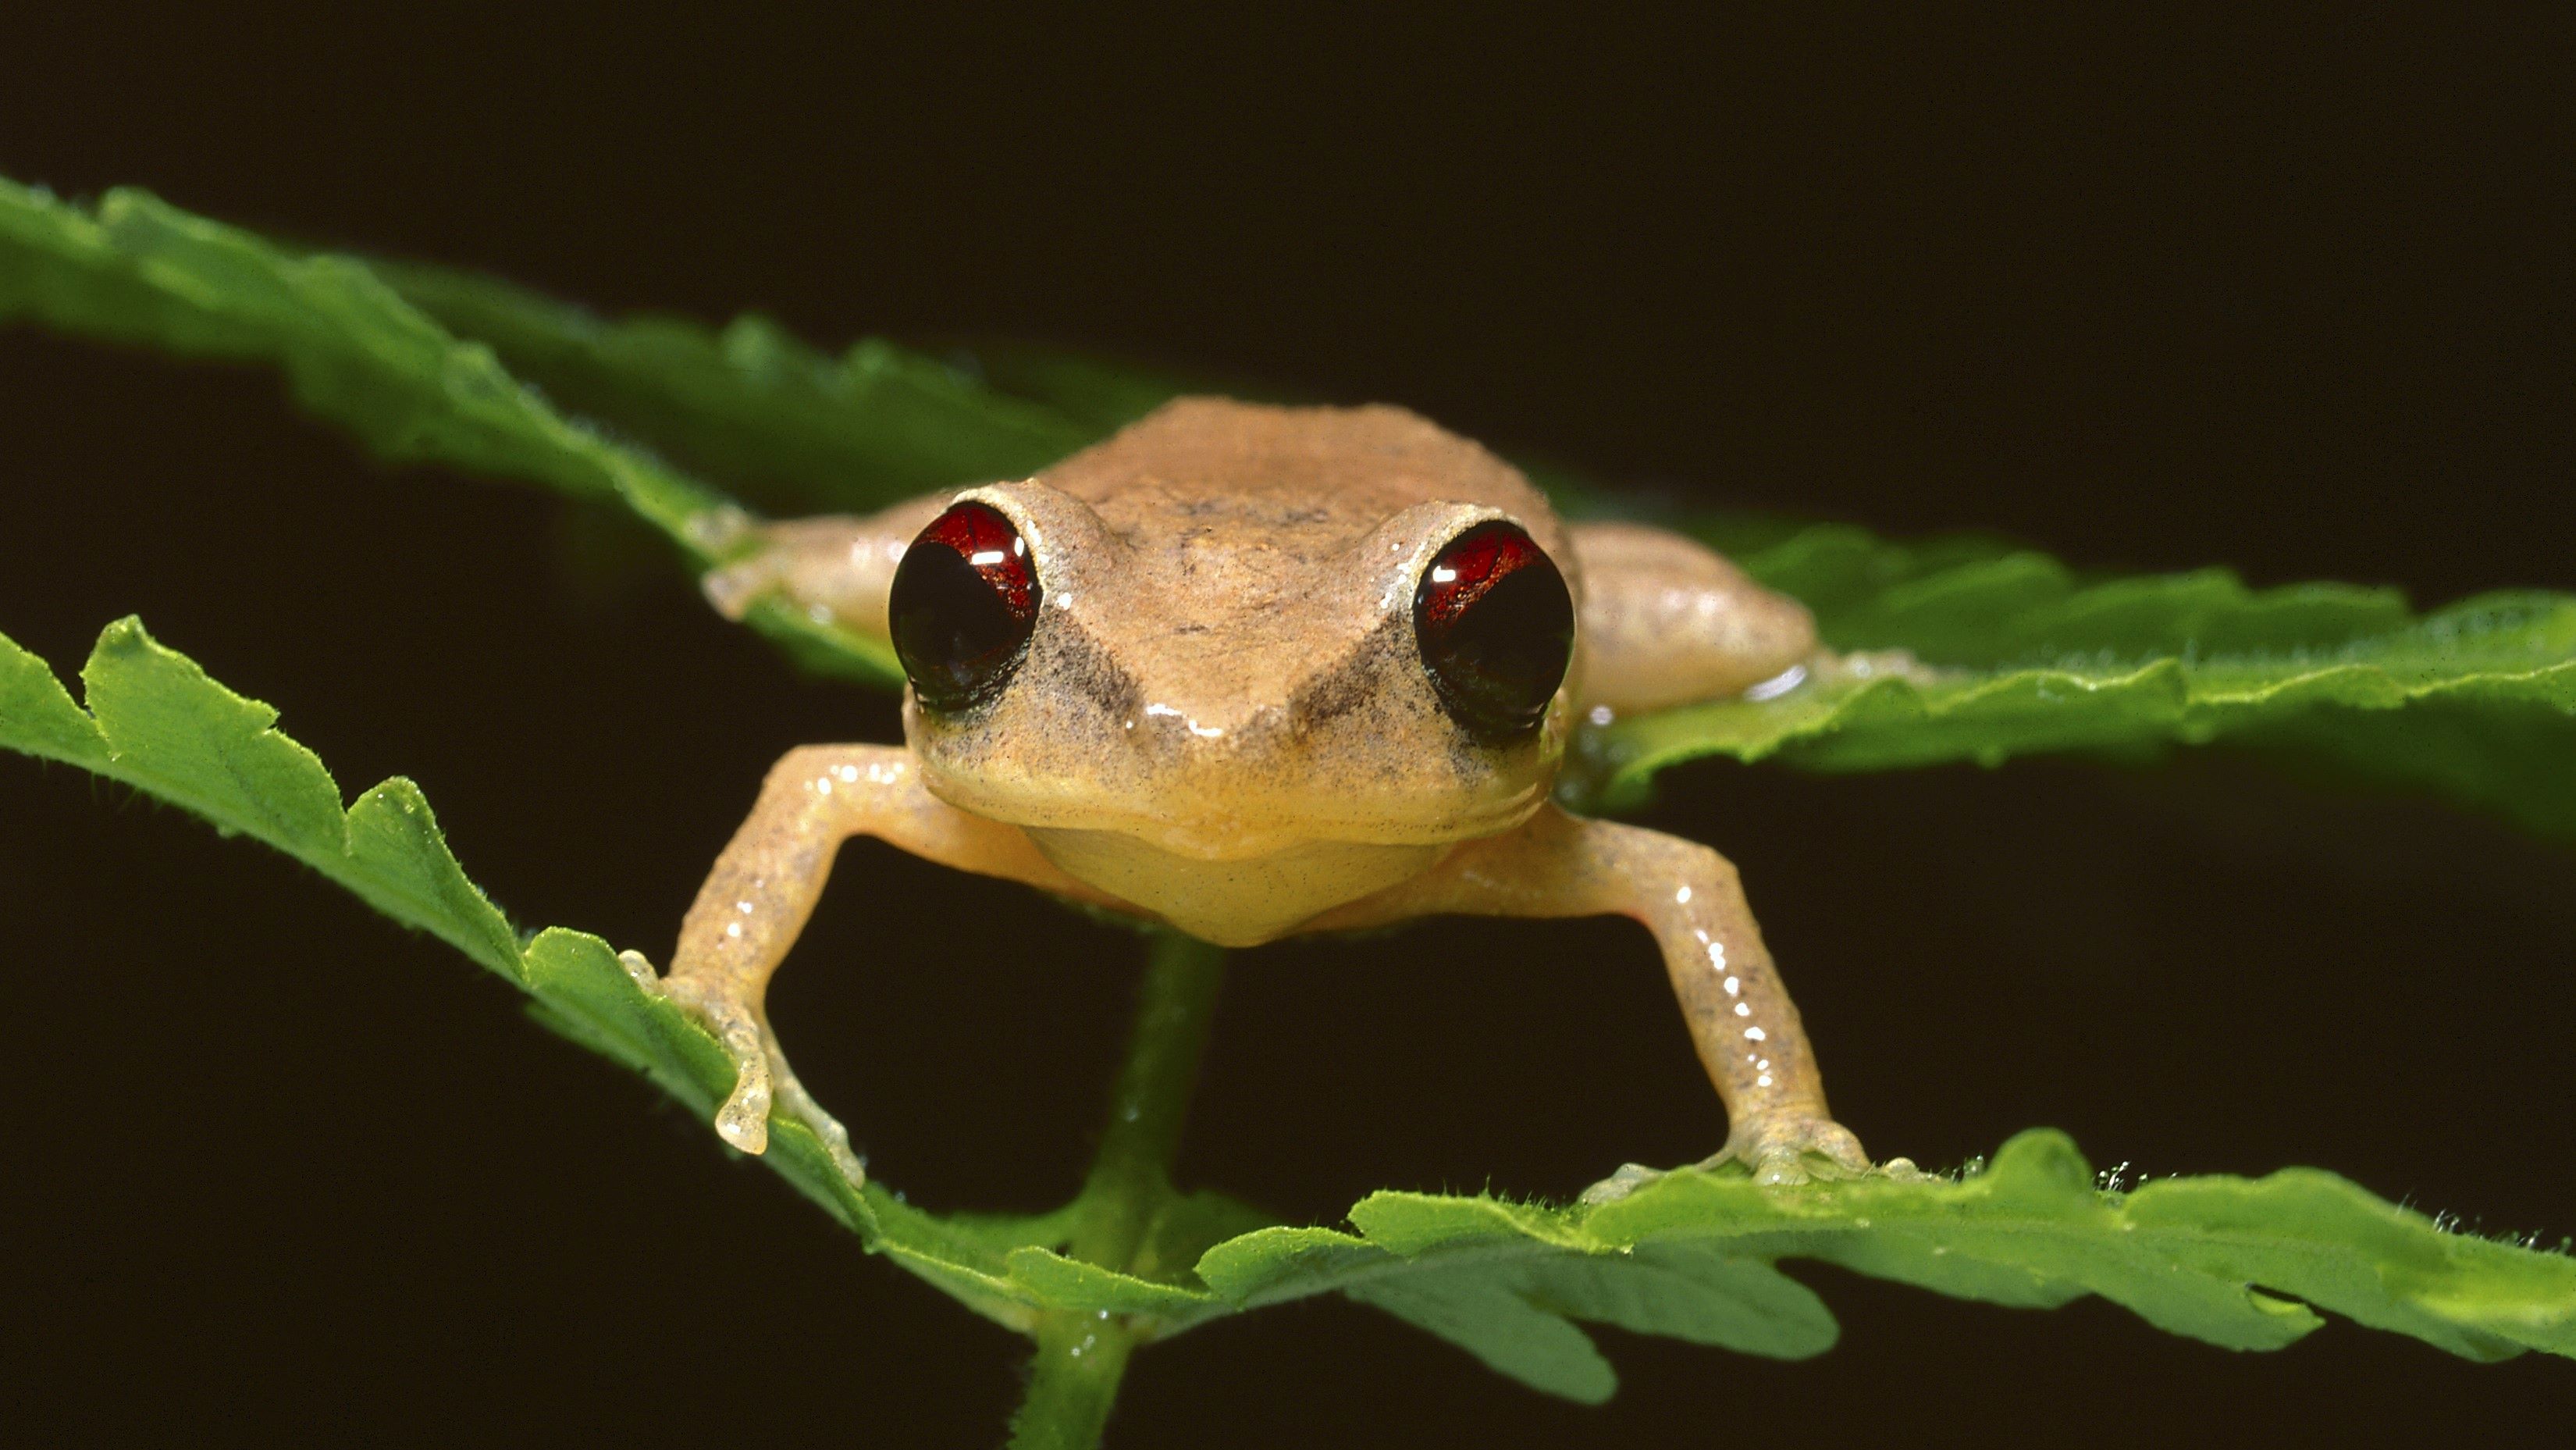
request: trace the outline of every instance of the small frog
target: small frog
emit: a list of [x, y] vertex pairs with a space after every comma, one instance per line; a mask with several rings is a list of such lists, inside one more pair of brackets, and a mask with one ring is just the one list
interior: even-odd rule
[[[772, 1105], [812, 1125], [855, 1181], [861, 1173], [844, 1131], [795, 1081], [764, 1011], [765, 988], [814, 908], [840, 842], [865, 834], [946, 866], [1012, 880], [1230, 947], [1450, 913], [1538, 917], [1626, 914], [1651, 930], [1731, 1129], [1721, 1153], [1770, 1184], [1871, 1171], [1857, 1138], [1830, 1118], [1810, 1046], [1727, 860], [1699, 843], [1566, 813], [1549, 796], [1578, 721], [1794, 684], [1808, 668], [1827, 668], [1808, 612], [1685, 537], [1625, 523], [1566, 525], [1519, 472], [1475, 444], [1397, 407], [1289, 408], [1184, 398], [1031, 478], [921, 497], [872, 516], [736, 526], [758, 549], [705, 581], [711, 601], [733, 618], [768, 595], [891, 645], [908, 678], [904, 745], [807, 745], [781, 759], [688, 911], [667, 977], [630, 953], [629, 970], [703, 1019], [733, 1059], [739, 1078], [715, 1125], [734, 1148], [763, 1152]], [[1595, 1192], [1608, 1197], [1649, 1175], [1632, 1165]]]

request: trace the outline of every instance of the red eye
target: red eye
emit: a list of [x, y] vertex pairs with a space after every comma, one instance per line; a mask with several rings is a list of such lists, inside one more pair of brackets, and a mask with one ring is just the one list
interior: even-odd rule
[[1417, 586], [1414, 610], [1419, 653], [1447, 711], [1469, 734], [1489, 743], [1502, 743], [1536, 730], [1570, 666], [1574, 629], [1571, 595], [1558, 569], [1521, 527], [1498, 520], [1476, 525], [1452, 540], [1434, 559]]
[[923, 706], [940, 711], [962, 710], [990, 698], [1006, 683], [1031, 637], [1043, 593], [1021, 534], [1006, 515], [988, 505], [969, 501], [952, 506], [919, 534], [898, 565], [889, 597], [889, 625], [895, 651]]

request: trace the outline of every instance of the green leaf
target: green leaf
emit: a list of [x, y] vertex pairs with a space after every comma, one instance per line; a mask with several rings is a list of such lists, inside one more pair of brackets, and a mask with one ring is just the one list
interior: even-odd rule
[[[1551, 1393], [1591, 1402], [1609, 1395], [1616, 1378], [1577, 1324], [1587, 1321], [1783, 1359], [1816, 1354], [1834, 1342], [1834, 1323], [1815, 1293], [1773, 1267], [1778, 1258], [1808, 1258], [1966, 1298], [2036, 1308], [2099, 1293], [2166, 1330], [2237, 1348], [2277, 1348], [2316, 1328], [2319, 1308], [2483, 1360], [2535, 1349], [2576, 1357], [2576, 1259], [2447, 1233], [2328, 1174], [2294, 1168], [2264, 1179], [2167, 1179], [2126, 1195], [2100, 1192], [2074, 1146], [2056, 1133], [2031, 1132], [2006, 1145], [1990, 1171], [1955, 1182], [1866, 1181], [1767, 1191], [1738, 1176], [1674, 1173], [1604, 1206], [1566, 1209], [1471, 1197], [1379, 1192], [1351, 1210], [1352, 1231], [1262, 1226], [1255, 1212], [1213, 1193], [1165, 1199], [1128, 1273], [1065, 1257], [1080, 1206], [1034, 1217], [937, 1217], [874, 1183], [854, 1189], [810, 1131], [781, 1119], [764, 1160], [879, 1253], [994, 1320], [1033, 1333], [1049, 1312], [1117, 1316], [1148, 1339], [1274, 1303], [1334, 1292], [1376, 1306], [1458, 1344], [1497, 1369]], [[106, 629], [86, 671], [88, 710], [74, 704], [44, 664], [0, 637], [0, 746], [85, 766], [287, 852], [409, 926], [433, 932], [528, 994], [546, 1026], [642, 1073], [703, 1118], [731, 1086], [731, 1067], [706, 1031], [637, 981], [602, 939], [558, 927], [521, 940], [455, 863], [422, 795], [406, 780], [384, 782], [343, 814], [338, 787], [313, 755], [275, 729], [276, 711], [231, 692], [127, 619]]]
[[[185, 807], [227, 833], [247, 834], [315, 868], [400, 922], [440, 936], [484, 966], [515, 981], [522, 975], [517, 941], [502, 914], [462, 875], [416, 787], [399, 777], [375, 787], [344, 815], [338, 788], [317, 758], [274, 728], [276, 711], [216, 684], [193, 662], [161, 646], [130, 617], [105, 629], [83, 673], [91, 710], [82, 713], [39, 661], [0, 638], [0, 681], [19, 683], [16, 691], [0, 687], [0, 742], [40, 754], [43, 735], [68, 736], [82, 726], [105, 748], [82, 756], [56, 755]], [[22, 716], [18, 701], [34, 702]]]
[[244, 832], [327, 872], [347, 855], [347, 828], [337, 787], [316, 756], [272, 728], [278, 712], [217, 685], [197, 665], [151, 641], [138, 620], [129, 617], [105, 629], [82, 673], [90, 707], [111, 748], [114, 771], [120, 778], [204, 816], [226, 832]]
[[99, 770], [107, 761], [109, 752], [105, 737], [93, 720], [74, 702], [44, 662], [7, 639], [0, 636], [0, 744], [29, 755], [72, 763]]
[[1886, 669], [1815, 682], [1770, 701], [1730, 700], [1629, 717], [1581, 735], [1576, 789], [1613, 808], [1638, 801], [1656, 772], [1696, 757], [1773, 758], [1814, 770], [1874, 770], [2063, 750], [2133, 757], [2172, 744], [2228, 740], [2450, 795], [2556, 837], [2576, 835], [2576, 651], [2576, 597], [2539, 593], [2489, 594], [2416, 619], [2393, 592], [2317, 584], [2254, 592], [2223, 570], [2083, 583], [2051, 559], [1968, 539], [1908, 550], [1839, 526], [1814, 526], [1740, 555], [1754, 576], [1809, 602], [1830, 645], [1853, 651], [1905, 650], [1930, 670]]
[[1581, 1319], [1787, 1358], [1830, 1345], [1833, 1327], [1808, 1292], [1768, 1266], [1774, 1258], [1811, 1258], [1960, 1297], [2023, 1307], [2048, 1307], [2091, 1292], [2121, 1304], [2163, 1330], [2238, 1349], [2280, 1348], [2320, 1325], [2309, 1304], [2476, 1359], [2502, 1359], [2529, 1349], [2576, 1357], [2576, 1259], [2454, 1234], [2319, 1170], [2291, 1169], [2257, 1180], [2228, 1177], [2162, 1180], [2125, 1195], [2097, 1190], [2091, 1170], [2063, 1135], [2035, 1130], [2008, 1142], [1987, 1171], [1952, 1182], [1903, 1183], [1880, 1179], [1771, 1191], [1739, 1175], [1673, 1173], [1605, 1206], [1562, 1210], [1414, 1194], [1376, 1194], [1352, 1211], [1358, 1235], [1283, 1228], [1245, 1236], [1211, 1250], [1199, 1271], [1218, 1294], [1246, 1306], [1336, 1291], [1388, 1308], [1539, 1388], [1585, 1400], [1607, 1393], [1606, 1370], [1564, 1338]]
[[[620, 504], [667, 537], [696, 569], [716, 563], [710, 525], [732, 501], [656, 458], [562, 414], [509, 373], [486, 345], [459, 341], [349, 257], [295, 257], [245, 231], [188, 214], [135, 190], [110, 191], [92, 212], [0, 179], [0, 319], [23, 316], [69, 332], [152, 346], [176, 353], [268, 362], [284, 369], [299, 406], [343, 427], [385, 458], [443, 464]], [[889, 649], [768, 602], [754, 609], [751, 622], [811, 666], [888, 684], [900, 678]]]
[[960, 349], [959, 354], [987, 384], [1002, 393], [1046, 406], [1104, 436], [1140, 419], [1174, 397], [1189, 393], [1222, 393], [1230, 396], [1275, 401], [1296, 401], [1259, 386], [1160, 369], [1022, 341], [982, 339]]
[[647, 315], [612, 322], [493, 279], [445, 269], [379, 261], [370, 265], [402, 296], [457, 334], [490, 346], [509, 367], [562, 402], [732, 483], [765, 506], [808, 512], [870, 510], [934, 488], [1025, 476], [1087, 445], [1115, 427], [991, 389], [964, 370], [881, 339], [863, 339], [837, 358], [825, 355], [758, 314], [739, 317], [718, 331], [679, 318]]
[[380, 912], [407, 925], [434, 932], [485, 967], [507, 977], [518, 977], [523, 970], [517, 938], [504, 917], [465, 876], [448, 849], [427, 801], [413, 782], [396, 777], [368, 790], [351, 806], [346, 819], [347, 848], [352, 868], [347, 884]]
[[[1589, 1321], [1773, 1358], [1807, 1358], [1833, 1345], [1836, 1323], [1814, 1293], [1764, 1262], [1685, 1243], [1650, 1243], [1607, 1254], [1560, 1232], [1553, 1214], [1478, 1200], [1381, 1192], [1354, 1208], [1351, 1220], [1406, 1271], [1373, 1276], [1355, 1266], [1346, 1293], [1459, 1344], [1496, 1369], [1543, 1390], [1588, 1403], [1608, 1398], [1616, 1377], [1573, 1321]], [[1310, 1261], [1298, 1277], [1312, 1276]]]

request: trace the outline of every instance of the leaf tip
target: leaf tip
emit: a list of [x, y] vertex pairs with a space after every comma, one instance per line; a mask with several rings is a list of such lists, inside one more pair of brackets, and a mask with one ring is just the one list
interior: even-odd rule
[[102, 629], [96, 645], [97, 650], [120, 649], [149, 649], [158, 647], [138, 615], [130, 614], [110, 623]]
[[2051, 1196], [2091, 1195], [2097, 1178], [2089, 1162], [2068, 1134], [2055, 1129], [2035, 1128], [2018, 1133], [2002, 1145], [1980, 1180], [2006, 1192]]

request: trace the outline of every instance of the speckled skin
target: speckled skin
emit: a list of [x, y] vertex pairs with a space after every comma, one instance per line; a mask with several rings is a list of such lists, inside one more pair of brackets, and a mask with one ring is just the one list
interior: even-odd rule
[[[1579, 820], [1546, 803], [1575, 722], [1586, 715], [1733, 694], [1808, 660], [1816, 646], [1807, 614], [1685, 538], [1625, 524], [1567, 528], [1517, 472], [1483, 449], [1399, 408], [1292, 409], [1188, 398], [1036, 476], [908, 502], [877, 516], [770, 525], [761, 552], [707, 580], [710, 598], [733, 615], [772, 591], [855, 629], [884, 634], [887, 590], [905, 543], [953, 500], [977, 499], [1009, 515], [1027, 541], [1045, 601], [1025, 657], [998, 696], [956, 715], [927, 711], [907, 693], [905, 746], [813, 746], [784, 758], [688, 913], [669, 977], [629, 965], [709, 1020], [736, 1059], [742, 1078], [717, 1127], [736, 1146], [759, 1152], [773, 1099], [844, 1144], [838, 1128], [796, 1088], [760, 1009], [766, 983], [811, 912], [840, 840], [863, 833], [957, 868], [1005, 877], [1233, 946], [1443, 913], [1633, 916], [1653, 931], [1731, 1127], [1725, 1150], [1770, 1182], [1869, 1168], [1857, 1141], [1829, 1118], [1811, 1052], [1727, 862], [1706, 847], [1625, 826]], [[1414, 648], [1411, 599], [1431, 556], [1466, 527], [1494, 517], [1516, 521], [1557, 561], [1577, 602], [1574, 666], [1538, 731], [1503, 748], [1477, 744], [1445, 714]]]

